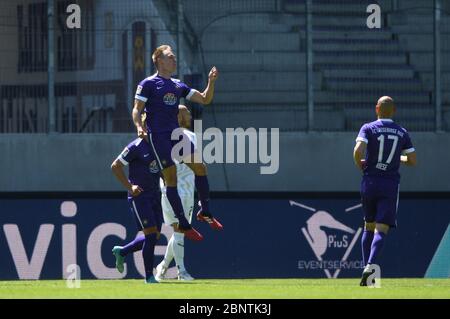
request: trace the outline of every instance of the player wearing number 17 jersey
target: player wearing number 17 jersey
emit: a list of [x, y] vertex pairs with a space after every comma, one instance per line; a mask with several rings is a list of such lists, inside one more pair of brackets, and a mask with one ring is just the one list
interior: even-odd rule
[[400, 164], [416, 165], [416, 154], [409, 135], [407, 131], [392, 120], [395, 110], [395, 105], [392, 98], [385, 96], [379, 99], [376, 106], [377, 120], [373, 122], [364, 124], [361, 128], [357, 137], [353, 155], [356, 166], [362, 170], [363, 174], [361, 186], [361, 195], [364, 214], [365, 228], [362, 238], [362, 253], [365, 265], [360, 285], [367, 286], [367, 280], [371, 273], [371, 265], [376, 264], [385, 240], [389, 228], [396, 227], [396, 219], [398, 203], [400, 176], [399, 172]]

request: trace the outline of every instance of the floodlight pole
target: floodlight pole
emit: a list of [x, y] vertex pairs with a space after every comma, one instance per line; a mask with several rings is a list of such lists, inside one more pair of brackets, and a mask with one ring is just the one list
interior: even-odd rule
[[55, 83], [54, 52], [55, 48], [54, 33], [54, 0], [48, 0], [47, 3], [48, 30], [48, 45], [47, 49], [48, 53], [48, 65], [47, 69], [48, 81], [48, 117], [49, 133], [56, 133], [56, 118], [55, 95]]
[[434, 0], [434, 73], [435, 107], [435, 122], [436, 131], [442, 131], [442, 107], [441, 84], [441, 38], [440, 34], [441, 6], [441, 0]]
[[313, 39], [312, 16], [312, 0], [307, 0], [305, 4], [306, 6], [306, 58], [307, 70], [306, 74], [307, 92], [307, 97], [308, 113], [307, 130], [311, 132], [314, 128], [314, 84], [313, 61]]
[[183, 0], [178, 0], [177, 3], [177, 68], [178, 78], [183, 81], [182, 54], [182, 47], [183, 35], [184, 17]]

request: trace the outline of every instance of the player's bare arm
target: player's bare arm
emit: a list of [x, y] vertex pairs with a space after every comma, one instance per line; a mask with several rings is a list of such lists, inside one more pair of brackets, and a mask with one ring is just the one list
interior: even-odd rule
[[124, 165], [118, 160], [116, 159], [111, 165], [112, 172], [119, 181], [130, 193], [133, 197], [135, 197], [139, 195], [143, 190], [142, 188], [137, 185], [134, 185], [129, 182], [127, 178], [123, 169]]
[[213, 98], [215, 86], [215, 81], [217, 80], [219, 73], [216, 67], [214, 67], [210, 70], [208, 78], [208, 83], [206, 89], [201, 93], [195, 90], [193, 95], [191, 96], [190, 101], [201, 104], [205, 105], [210, 104]]
[[138, 137], [143, 138], [145, 138], [145, 130], [144, 130], [141, 118], [141, 114], [144, 109], [145, 105], [145, 102], [135, 99], [132, 114], [133, 121], [136, 127], [137, 131]]
[[353, 155], [354, 161], [356, 166], [361, 170], [363, 169], [363, 165], [365, 161], [364, 158], [367, 146], [365, 142], [361, 141], [357, 141], [357, 142], [354, 149]]
[[401, 163], [410, 166], [415, 166], [417, 163], [416, 152], [412, 152], [405, 155], [401, 155]]

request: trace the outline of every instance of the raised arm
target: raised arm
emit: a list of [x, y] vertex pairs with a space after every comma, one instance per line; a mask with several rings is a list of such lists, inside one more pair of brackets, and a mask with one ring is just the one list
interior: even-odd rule
[[355, 165], [361, 170], [363, 169], [363, 166], [365, 162], [364, 157], [365, 157], [366, 147], [367, 147], [366, 143], [360, 140], [358, 140], [354, 148], [353, 155]]
[[212, 100], [214, 95], [215, 83], [218, 77], [218, 71], [216, 67], [214, 67], [210, 70], [208, 78], [208, 83], [206, 89], [202, 92], [201, 93], [195, 90], [194, 91], [192, 95], [189, 99], [191, 101], [195, 103], [197, 103], [205, 105], [210, 104]]

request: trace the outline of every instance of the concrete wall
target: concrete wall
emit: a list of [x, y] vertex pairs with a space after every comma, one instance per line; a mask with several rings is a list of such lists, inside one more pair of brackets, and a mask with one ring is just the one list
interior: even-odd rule
[[[0, 191], [121, 191], [121, 187], [110, 172], [110, 164], [128, 142], [134, 138], [134, 134], [38, 135], [20, 135], [0, 134], [0, 148], [2, 152], [0, 159]], [[360, 176], [353, 164], [352, 155], [355, 133], [280, 133], [280, 168], [276, 175], [260, 175], [260, 164], [209, 164], [209, 169], [212, 191], [227, 191], [226, 174], [229, 191], [358, 191]], [[450, 152], [447, 147], [450, 143], [450, 134], [420, 133], [411, 133], [418, 155], [418, 166], [414, 168], [402, 167], [401, 191], [450, 191], [450, 170], [448, 166], [450, 159]]]

